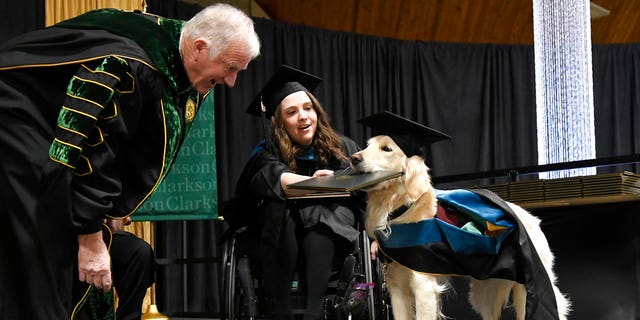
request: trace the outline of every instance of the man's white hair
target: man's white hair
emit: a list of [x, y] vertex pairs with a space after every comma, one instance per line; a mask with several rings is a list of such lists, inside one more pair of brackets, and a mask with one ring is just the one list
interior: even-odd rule
[[228, 4], [218, 3], [206, 7], [185, 23], [180, 36], [180, 47], [181, 49], [184, 41], [189, 40], [203, 39], [209, 48], [209, 55], [212, 60], [228, 47], [233, 41], [245, 47], [245, 53], [253, 59], [259, 55], [260, 51], [260, 42], [257, 34], [254, 29], [254, 25], [253, 20], [240, 10]]

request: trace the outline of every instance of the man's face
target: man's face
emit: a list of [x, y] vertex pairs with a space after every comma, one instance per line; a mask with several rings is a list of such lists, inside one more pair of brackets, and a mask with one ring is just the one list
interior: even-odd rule
[[233, 43], [212, 60], [209, 58], [209, 50], [205, 42], [201, 40], [194, 41], [189, 55], [185, 55], [184, 60], [184, 66], [190, 82], [193, 88], [202, 94], [206, 93], [217, 84], [233, 87], [235, 83], [238, 73], [246, 69], [248, 64], [251, 60], [237, 43]]

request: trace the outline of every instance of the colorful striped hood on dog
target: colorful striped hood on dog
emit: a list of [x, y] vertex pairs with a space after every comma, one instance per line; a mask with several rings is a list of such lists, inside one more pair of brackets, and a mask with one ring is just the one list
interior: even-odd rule
[[382, 251], [386, 257], [406, 267], [419, 272], [444, 275], [470, 276], [480, 280], [491, 278], [501, 278], [515, 281], [526, 285], [527, 297], [526, 319], [558, 319], [556, 302], [552, 286], [541, 261], [524, 227], [506, 202], [490, 191], [481, 189], [467, 190], [435, 190], [438, 201], [438, 212], [435, 219], [429, 219], [413, 223], [391, 224], [391, 232], [387, 238], [380, 231], [376, 236]]

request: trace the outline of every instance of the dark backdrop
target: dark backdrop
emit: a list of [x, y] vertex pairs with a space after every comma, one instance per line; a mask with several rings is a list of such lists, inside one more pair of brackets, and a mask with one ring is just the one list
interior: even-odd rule
[[45, 21], [45, 0], [16, 1], [5, 0], [0, 2], [0, 43], [12, 37], [22, 33], [44, 27]]
[[[232, 195], [236, 180], [252, 148], [263, 135], [262, 121], [245, 113], [245, 109], [264, 83], [280, 64], [288, 64], [324, 78], [316, 94], [330, 114], [334, 128], [363, 145], [369, 132], [356, 122], [364, 116], [384, 110], [391, 110], [451, 135], [453, 140], [433, 144], [427, 161], [434, 176], [440, 176], [532, 165], [537, 162], [535, 112], [533, 46], [409, 42], [322, 30], [261, 19], [254, 19], [262, 42], [262, 55], [240, 74], [235, 89], [215, 88], [219, 199], [221, 203]], [[615, 305], [619, 295], [627, 298], [619, 312], [628, 316], [615, 319], [635, 319], [638, 307], [638, 251], [635, 245], [620, 254], [609, 250], [604, 260], [596, 256], [605, 249], [593, 250], [593, 235], [585, 230], [594, 230], [600, 217], [638, 211], [632, 206], [623, 208], [602, 208], [588, 219], [559, 219], [564, 212], [545, 215], [545, 230], [549, 230], [551, 247], [557, 248], [561, 284], [571, 289], [577, 309], [597, 307], [589, 297], [597, 295], [603, 305]], [[188, 314], [214, 314], [219, 311], [218, 292], [220, 277], [218, 270], [216, 238], [222, 229], [222, 223], [215, 221], [175, 222], [157, 223], [157, 257], [162, 266], [158, 274], [157, 302], [162, 312], [169, 315]], [[635, 44], [593, 46], [593, 63], [597, 156], [602, 157], [638, 153], [640, 147], [636, 132], [638, 127], [640, 82], [640, 46]], [[44, 20], [44, 3], [40, 1], [2, 3], [0, 10], [3, 26], [0, 30], [0, 41], [16, 34], [41, 27]], [[149, 12], [174, 18], [187, 19], [200, 10], [198, 6], [178, 1], [149, 1]], [[603, 295], [579, 289], [585, 270], [606, 278], [619, 279], [611, 283], [597, 283], [613, 293]], [[618, 245], [624, 245], [628, 240], [613, 227], [593, 231]], [[618, 266], [628, 262], [634, 264], [624, 272], [629, 281], [622, 286]], [[593, 258], [566, 263], [565, 253], [575, 256], [588, 256]], [[616, 172], [625, 169], [637, 172], [636, 165], [603, 169]]]

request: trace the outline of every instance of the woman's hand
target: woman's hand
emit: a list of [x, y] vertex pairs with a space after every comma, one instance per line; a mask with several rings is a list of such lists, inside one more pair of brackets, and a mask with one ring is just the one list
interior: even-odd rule
[[300, 175], [298, 174], [287, 172], [283, 173], [280, 178], [281, 185], [287, 197], [303, 196], [314, 191], [311, 190], [295, 189], [288, 188], [288, 185], [315, 177], [324, 176], [328, 176], [333, 175], [334, 171], [326, 169], [321, 169], [314, 172], [313, 176]]
[[371, 241], [370, 248], [370, 256], [371, 260], [376, 260], [377, 256], [378, 248], [379, 250], [377, 241]]
[[325, 169], [321, 169], [316, 171], [315, 171], [312, 177], [326, 176], [330, 176], [334, 174], [334, 171], [332, 170]]

